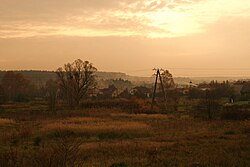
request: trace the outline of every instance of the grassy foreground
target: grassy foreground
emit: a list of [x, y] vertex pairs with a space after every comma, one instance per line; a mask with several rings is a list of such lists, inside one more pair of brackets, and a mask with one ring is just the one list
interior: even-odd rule
[[230, 121], [218, 120], [206, 121], [194, 118], [185, 113], [168, 115], [154, 114], [150, 115], [142, 114], [130, 114], [118, 109], [86, 109], [74, 111], [60, 110], [55, 114], [46, 112], [46, 106], [42, 104], [29, 104], [15, 104], [3, 106], [0, 112], [0, 167], [52, 167], [56, 166], [93, 167], [139, 167], [143, 166], [154, 167], [158, 166], [209, 167], [223, 167], [238, 166], [246, 167], [250, 166], [250, 121]]

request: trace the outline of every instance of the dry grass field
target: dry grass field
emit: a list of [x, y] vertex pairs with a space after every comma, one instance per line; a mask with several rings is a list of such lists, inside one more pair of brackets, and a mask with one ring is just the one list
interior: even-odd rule
[[153, 167], [167, 166], [188, 167], [250, 167], [250, 121], [236, 121], [212, 120], [208, 121], [195, 118], [185, 113], [179, 114], [164, 115], [158, 114], [131, 114], [118, 109], [85, 109], [72, 111], [64, 110], [58, 110], [57, 113], [48, 113], [44, 104], [15, 104], [2, 106], [0, 113], [0, 167], [53, 167], [58, 166], [81, 167], [140, 167], [144, 166]]

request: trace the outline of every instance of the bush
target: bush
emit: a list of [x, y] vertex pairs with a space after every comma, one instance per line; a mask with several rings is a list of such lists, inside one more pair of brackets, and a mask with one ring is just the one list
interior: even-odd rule
[[111, 167], [128, 167], [128, 165], [126, 163], [122, 162], [120, 163], [115, 163], [110, 166]]
[[48, 134], [48, 137], [53, 138], [58, 138], [67, 137], [71, 137], [76, 135], [74, 131], [68, 130], [60, 130], [58, 131], [52, 132]]
[[84, 162], [86, 158], [82, 156], [82, 152], [80, 147], [82, 143], [80, 139], [74, 139], [64, 138], [62, 137], [55, 142], [45, 146], [32, 149], [22, 149], [18, 147], [11, 147], [7, 149], [3, 150], [0, 150], [0, 167], [72, 167], [83, 166]]
[[193, 110], [195, 117], [203, 118], [208, 119], [212, 119], [216, 117], [216, 116], [220, 116], [218, 114], [221, 109], [221, 106], [219, 101], [217, 100], [207, 99], [209, 100], [204, 99], [200, 99], [198, 103], [198, 104], [193, 107]]
[[20, 164], [21, 156], [20, 156], [18, 151], [16, 150], [18, 149], [13, 149], [12, 147], [7, 150], [3, 150], [5, 151], [0, 152], [0, 166], [3, 167], [16, 167], [20, 166]]
[[60, 139], [59, 138], [53, 146], [52, 144], [53, 154], [55, 155], [55, 159], [54, 161], [56, 162], [57, 166], [65, 167], [74, 166], [82, 166], [83, 163], [81, 159], [81, 151], [80, 147], [82, 143], [83, 142], [79, 139], [73, 139], [62, 137]]
[[245, 129], [243, 131], [244, 134], [250, 134], [250, 127], [245, 127]]
[[105, 108], [110, 109], [115, 108], [119, 108], [126, 111], [133, 113], [147, 113], [150, 111], [150, 107], [151, 105], [146, 100], [138, 98], [134, 98], [130, 100], [123, 99], [109, 100], [99, 100], [95, 101], [91, 100], [87, 100], [82, 102], [81, 105], [82, 108]]
[[244, 110], [240, 111], [242, 110], [233, 110], [231, 111], [224, 111], [221, 115], [221, 119], [228, 120], [245, 120], [250, 119], [250, 111]]
[[18, 93], [13, 97], [13, 101], [16, 102], [29, 102], [29, 100], [27, 96], [27, 95], [19, 93]]
[[40, 146], [42, 139], [41, 137], [37, 137], [35, 138], [34, 138], [33, 142], [33, 146]]

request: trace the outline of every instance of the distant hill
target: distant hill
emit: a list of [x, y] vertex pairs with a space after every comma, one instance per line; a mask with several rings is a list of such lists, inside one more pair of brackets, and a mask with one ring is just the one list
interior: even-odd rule
[[[29, 80], [33, 83], [36, 84], [42, 84], [46, 83], [47, 80], [51, 79], [55, 79], [56, 77], [56, 73], [52, 71], [36, 71], [30, 70], [32, 71], [12, 71], [16, 73], [20, 73], [22, 74]], [[2, 79], [6, 72], [7, 71], [0, 71], [0, 83]]]
[[[35, 84], [42, 84], [46, 83], [47, 80], [52, 79], [56, 79], [56, 73], [53, 71], [41, 71], [29, 70], [31, 71], [26, 70], [24, 71], [13, 71], [13, 72], [22, 74], [29, 80]], [[98, 80], [104, 79], [102, 80], [116, 79], [120, 79], [128, 80], [134, 83], [138, 83], [137, 84], [146, 82], [147, 83], [152, 81], [154, 79], [150, 77], [137, 77], [126, 75], [125, 73], [115, 72], [97, 72], [96, 75]], [[2, 79], [6, 71], [0, 71], [0, 83]]]
[[[120, 79], [121, 78], [122, 79], [131, 81], [134, 85], [145, 85], [152, 84], [155, 80], [155, 78], [151, 76], [152, 77], [146, 77], [130, 76], [124, 73], [118, 72], [97, 72], [96, 75], [98, 80]], [[47, 80], [52, 79], [56, 79], [56, 73], [53, 71], [44, 71], [26, 70], [24, 71], [13, 71], [16, 73], [21, 73], [28, 79], [35, 84], [45, 84]], [[250, 78], [238, 77], [192, 77], [188, 78], [182, 77], [174, 77], [175, 83], [183, 85], [189, 84], [190, 80], [191, 81], [196, 84], [204, 82], [209, 82], [213, 80], [218, 80], [216, 81], [221, 82], [227, 80], [231, 81], [240, 80], [246, 80]], [[2, 79], [2, 78], [6, 72], [7, 71], [0, 71], [0, 83]]]
[[227, 81], [228, 80], [230, 82], [241, 80], [249, 80], [250, 78], [250, 77], [192, 77], [190, 78], [193, 83], [198, 83], [207, 82], [207, 83], [213, 80], [215, 80], [219, 82]]

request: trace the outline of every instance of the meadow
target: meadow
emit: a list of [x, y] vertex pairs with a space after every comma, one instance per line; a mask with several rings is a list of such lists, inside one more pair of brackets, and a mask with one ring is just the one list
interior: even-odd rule
[[114, 108], [98, 108], [71, 110], [64, 109], [59, 107], [56, 113], [48, 112], [46, 103], [40, 102], [31, 102], [29, 103], [17, 103], [2, 105], [0, 109], [0, 167], [54, 167], [58, 166], [67, 167], [138, 167], [146, 166], [151, 167], [169, 166], [186, 167], [246, 167], [250, 166], [250, 120], [238, 121], [231, 121], [218, 119], [206, 120], [194, 117], [188, 113], [184, 112], [179, 112], [168, 114], [135, 114], [128, 112], [124, 109]]

